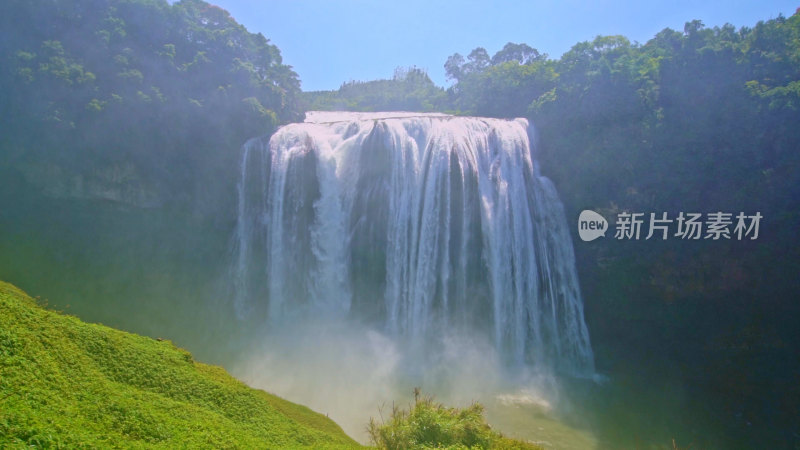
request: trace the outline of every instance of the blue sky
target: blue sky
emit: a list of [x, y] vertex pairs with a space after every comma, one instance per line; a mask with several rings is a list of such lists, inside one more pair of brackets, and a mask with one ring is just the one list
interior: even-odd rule
[[390, 78], [397, 66], [415, 66], [425, 69], [437, 85], [447, 86], [443, 66], [448, 56], [458, 52], [465, 55], [478, 46], [485, 47], [491, 56], [507, 42], [524, 43], [557, 58], [577, 42], [590, 40], [599, 35], [621, 34], [633, 41], [645, 42], [666, 26], [681, 31], [685, 22], [700, 18], [708, 27], [730, 23], [738, 27], [751, 26], [761, 20], [792, 15], [800, 4], [800, 0], [728, 1], [654, 0], [531, 1], [485, 0], [478, 1], [400, 0], [396, 1], [354, 0], [329, 1], [317, 0], [207, 0], [229, 11], [234, 18], [253, 32], [260, 32], [280, 48], [285, 63], [293, 66], [301, 78], [303, 91], [336, 89], [345, 81]]

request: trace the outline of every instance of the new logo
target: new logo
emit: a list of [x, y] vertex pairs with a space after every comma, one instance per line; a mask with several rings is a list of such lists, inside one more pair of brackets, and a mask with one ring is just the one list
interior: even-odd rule
[[605, 237], [605, 234], [608, 228], [608, 223], [605, 218], [596, 212], [591, 210], [583, 210], [579, 216], [579, 225], [578, 230], [580, 238], [584, 241], [592, 241], [602, 236]]

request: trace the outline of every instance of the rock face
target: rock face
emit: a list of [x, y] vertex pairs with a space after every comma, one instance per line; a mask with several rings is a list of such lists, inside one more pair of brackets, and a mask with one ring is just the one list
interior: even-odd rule
[[164, 196], [154, 188], [146, 183], [133, 165], [129, 163], [113, 164], [93, 171], [88, 174], [78, 173], [58, 165], [46, 162], [22, 164], [18, 167], [26, 182], [40, 190], [42, 194], [48, 197], [62, 199], [103, 200], [115, 202], [141, 208], [154, 208], [164, 205]]

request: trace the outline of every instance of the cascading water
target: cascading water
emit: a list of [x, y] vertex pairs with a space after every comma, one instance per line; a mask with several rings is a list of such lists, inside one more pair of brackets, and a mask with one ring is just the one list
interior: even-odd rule
[[263, 315], [270, 320], [284, 321], [305, 315], [345, 316], [379, 324], [390, 334], [409, 339], [426, 339], [444, 331], [457, 329], [488, 333], [499, 353], [512, 363], [548, 366], [579, 374], [593, 373], [593, 360], [576, 273], [573, 250], [562, 206], [552, 183], [540, 175], [531, 154], [526, 119], [507, 120], [410, 113], [333, 113], [309, 112], [305, 123], [285, 125], [269, 139], [253, 139], [243, 147], [234, 273], [236, 309], [241, 318]]

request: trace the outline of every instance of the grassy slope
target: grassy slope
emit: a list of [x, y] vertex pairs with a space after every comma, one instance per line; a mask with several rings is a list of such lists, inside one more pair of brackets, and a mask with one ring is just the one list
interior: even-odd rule
[[38, 447], [114, 447], [299, 448], [358, 447], [333, 421], [304, 407], [248, 387], [230, 376], [221, 368], [195, 362], [189, 353], [165, 341], [160, 341], [81, 321], [40, 307], [22, 291], [8, 283], [0, 282], [0, 447], [34, 445]]

